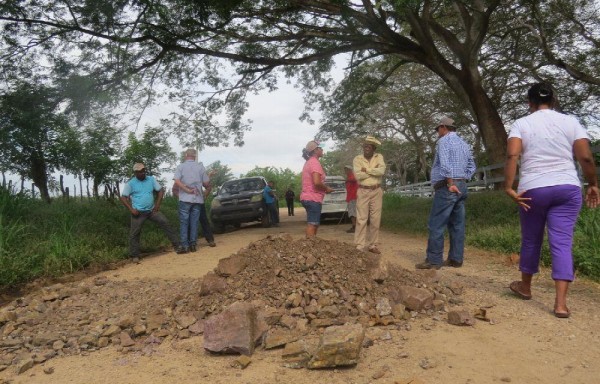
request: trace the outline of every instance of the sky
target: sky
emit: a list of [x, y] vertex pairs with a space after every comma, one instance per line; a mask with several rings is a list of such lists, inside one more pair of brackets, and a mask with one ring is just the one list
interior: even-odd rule
[[[279, 89], [272, 92], [265, 91], [248, 97], [249, 107], [243, 120], [251, 120], [251, 130], [244, 133], [244, 147], [237, 147], [231, 144], [227, 147], [209, 147], [202, 149], [197, 159], [206, 166], [216, 161], [220, 161], [222, 165], [227, 165], [236, 178], [258, 166], [263, 167], [272, 166], [283, 169], [288, 168], [294, 172], [300, 173], [305, 161], [301, 156], [302, 148], [317, 135], [319, 116], [316, 112], [310, 116], [317, 122], [313, 125], [298, 120], [304, 109], [303, 96], [301, 90], [282, 80], [279, 84]], [[151, 107], [142, 116], [139, 126], [154, 125], [162, 118], [168, 118], [169, 108]], [[184, 149], [176, 137], [171, 137], [170, 142], [173, 151], [180, 154]], [[75, 184], [79, 186], [72, 175], [65, 175], [65, 186], [71, 186]], [[173, 175], [165, 171], [160, 178], [166, 180], [168, 189]], [[19, 178], [15, 175], [9, 175], [8, 179], [20, 185]], [[330, 141], [325, 143], [325, 151], [333, 149], [334, 143]], [[26, 188], [32, 187], [29, 179], [26, 183]], [[58, 172], [54, 176], [58, 178]]]
[[[295, 172], [300, 172], [305, 162], [301, 155], [302, 148], [315, 137], [318, 130], [318, 114], [311, 115], [317, 123], [313, 125], [299, 120], [304, 108], [304, 103], [301, 91], [286, 83], [282, 82], [279, 89], [270, 93], [266, 91], [248, 98], [249, 108], [244, 118], [252, 121], [250, 131], [244, 132], [244, 147], [236, 147], [232, 145], [226, 147], [208, 147], [201, 150], [197, 159], [207, 166], [215, 161], [220, 161], [222, 165], [227, 165], [236, 178], [257, 166], [262, 167], [272, 166], [283, 169], [288, 168]], [[171, 142], [175, 150], [182, 150], [181, 146], [175, 140]], [[332, 149], [333, 143], [328, 141], [325, 149]]]

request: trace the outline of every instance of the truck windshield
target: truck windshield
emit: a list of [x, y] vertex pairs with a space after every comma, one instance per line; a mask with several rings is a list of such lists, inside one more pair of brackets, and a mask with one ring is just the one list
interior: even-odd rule
[[227, 182], [223, 184], [220, 190], [220, 194], [235, 194], [243, 192], [249, 192], [262, 190], [265, 186], [265, 182], [260, 179], [241, 179]]

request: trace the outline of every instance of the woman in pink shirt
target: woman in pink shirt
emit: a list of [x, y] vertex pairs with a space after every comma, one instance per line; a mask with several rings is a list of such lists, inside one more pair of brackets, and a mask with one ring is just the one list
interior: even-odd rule
[[307, 213], [307, 219], [306, 238], [310, 238], [316, 236], [320, 221], [322, 204], [325, 194], [332, 192], [332, 189], [324, 184], [326, 176], [318, 158], [322, 157], [324, 152], [322, 146], [316, 141], [312, 140], [307, 143], [302, 155], [306, 162], [302, 171], [302, 190], [300, 196], [300, 200]]

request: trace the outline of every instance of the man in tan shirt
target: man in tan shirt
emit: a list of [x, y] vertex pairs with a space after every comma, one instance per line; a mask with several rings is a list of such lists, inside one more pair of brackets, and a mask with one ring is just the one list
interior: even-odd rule
[[382, 155], [375, 152], [377, 146], [381, 145], [380, 141], [371, 136], [367, 136], [363, 143], [363, 155], [356, 156], [353, 161], [353, 167], [356, 178], [359, 183], [357, 198], [357, 210], [356, 227], [354, 240], [357, 248], [362, 251], [369, 251], [377, 254], [381, 253], [377, 246], [381, 216], [383, 191], [381, 185], [386, 166]]

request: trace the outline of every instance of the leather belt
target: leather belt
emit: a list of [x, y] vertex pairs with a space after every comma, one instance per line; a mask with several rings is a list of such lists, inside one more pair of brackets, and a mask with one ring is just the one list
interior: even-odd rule
[[[433, 189], [436, 191], [444, 187], [447, 187], [447, 183], [446, 179], [443, 179], [433, 184]], [[452, 178], [453, 181], [466, 181], [466, 179], [464, 178]]]
[[373, 190], [380, 188], [380, 184], [375, 184], [377, 185], [367, 186], [363, 185], [359, 185], [359, 188]]

